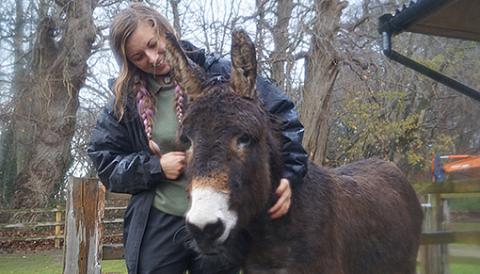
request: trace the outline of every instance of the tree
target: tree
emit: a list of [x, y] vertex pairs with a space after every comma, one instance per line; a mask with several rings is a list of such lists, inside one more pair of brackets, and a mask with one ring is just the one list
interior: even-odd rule
[[[8, 99], [1, 120], [3, 125], [2, 134], [0, 140], [0, 167], [1, 197], [0, 204], [8, 204], [12, 197], [15, 178], [17, 174], [17, 166], [22, 166], [28, 151], [20, 151], [17, 156], [17, 143], [20, 141], [28, 144], [30, 138], [28, 134], [24, 134], [20, 136], [16, 133], [15, 129], [19, 129], [24, 132], [28, 129], [21, 123], [16, 124], [13, 118], [14, 113], [13, 109], [20, 107], [18, 103], [25, 99], [25, 90], [26, 60], [26, 52], [24, 47], [26, 20], [26, 15], [24, 11], [24, 1], [17, 1], [15, 4], [15, 16], [11, 19], [14, 23], [12, 31], [3, 33], [7, 41], [11, 39], [11, 44], [2, 50], [7, 50], [13, 49], [13, 77], [11, 85], [9, 85], [10, 92], [14, 97], [13, 101]], [[12, 101], [16, 104], [14, 107], [9, 106]]]
[[328, 123], [331, 100], [333, 89], [339, 70], [339, 65], [340, 57], [335, 45], [335, 38], [339, 29], [339, 23], [342, 10], [346, 7], [346, 2], [334, 0], [320, 0], [313, 3], [315, 14], [310, 31], [311, 38], [308, 52], [305, 58], [305, 80], [303, 88], [303, 99], [300, 109], [300, 117], [305, 127], [304, 145], [308, 153], [311, 160], [319, 164], [323, 162], [325, 154], [328, 132]]
[[[20, 92], [15, 107], [15, 125], [17, 152], [28, 151], [27, 155], [22, 153], [22, 163], [19, 165], [15, 182], [14, 207], [38, 207], [47, 205], [51, 197], [54, 186], [64, 179], [64, 174], [70, 163], [70, 143], [74, 132], [76, 120], [76, 113], [79, 104], [78, 99], [79, 90], [86, 77], [87, 61], [91, 53], [92, 46], [95, 40], [96, 32], [92, 16], [96, 1], [78, 1], [57, 1], [53, 9], [50, 2], [40, 2], [37, 18], [38, 22], [35, 41], [33, 45], [29, 70], [25, 78], [28, 85], [24, 85]], [[28, 143], [22, 142], [26, 132], [29, 138]]]
[[294, 4], [292, 0], [278, 0], [276, 7], [276, 22], [272, 29], [273, 34], [274, 50], [272, 51], [270, 59], [272, 70], [272, 78], [277, 84], [280, 88], [286, 89], [287, 85], [284, 80], [288, 79], [286, 73], [286, 64], [288, 59], [290, 59], [288, 55], [289, 51], [290, 44], [289, 37], [289, 25], [292, 14]]
[[173, 24], [174, 28], [177, 33], [178, 36], [181, 37], [182, 33], [180, 21], [179, 7], [178, 7], [181, 0], [169, 0], [169, 3], [172, 9], [173, 17]]

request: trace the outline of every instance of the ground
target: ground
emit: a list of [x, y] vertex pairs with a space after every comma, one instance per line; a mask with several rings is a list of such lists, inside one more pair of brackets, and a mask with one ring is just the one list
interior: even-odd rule
[[[0, 255], [0, 274], [29, 274], [33, 273], [38, 274], [59, 274], [62, 272], [63, 258], [63, 252], [60, 248], [53, 250], [46, 250], [34, 252], [17, 252], [13, 254], [4, 254]], [[480, 246], [466, 245], [451, 245], [450, 250], [453, 256], [460, 255], [478, 258], [478, 262], [462, 263], [453, 263], [450, 267], [450, 274], [476, 274], [480, 273]], [[102, 261], [102, 273], [113, 274], [127, 274], [123, 259], [113, 261]]]
[[[59, 248], [54, 250], [46, 250], [34, 252], [7, 254], [0, 255], [0, 273], [3, 274], [58, 274], [62, 273], [63, 261], [63, 251]], [[102, 274], [127, 274], [123, 259], [113, 261], [102, 261]]]

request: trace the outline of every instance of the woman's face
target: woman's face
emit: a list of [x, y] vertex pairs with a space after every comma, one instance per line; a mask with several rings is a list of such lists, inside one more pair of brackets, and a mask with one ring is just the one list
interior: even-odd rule
[[155, 30], [150, 22], [140, 21], [135, 31], [131, 34], [126, 43], [126, 56], [128, 60], [141, 70], [147, 73], [158, 75], [164, 75], [169, 73], [171, 67], [166, 63], [165, 56], [165, 40], [164, 36], [158, 36]]

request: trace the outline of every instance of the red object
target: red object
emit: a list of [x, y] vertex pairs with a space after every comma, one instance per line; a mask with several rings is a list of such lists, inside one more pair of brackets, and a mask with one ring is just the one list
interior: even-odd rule
[[[462, 174], [475, 177], [480, 177], [480, 155], [445, 155], [443, 156], [437, 156], [433, 158], [432, 165], [432, 171], [436, 178], [441, 180], [439, 181], [443, 181], [445, 175], [455, 173]], [[440, 160], [447, 160], [444, 162], [440, 164]]]
[[448, 162], [443, 164], [443, 168], [446, 173], [456, 172], [461, 171], [467, 171], [473, 169], [479, 169], [480, 167], [480, 156], [466, 155], [451, 155], [454, 156], [466, 156], [464, 157], [449, 157], [449, 159], [462, 159], [456, 161]]

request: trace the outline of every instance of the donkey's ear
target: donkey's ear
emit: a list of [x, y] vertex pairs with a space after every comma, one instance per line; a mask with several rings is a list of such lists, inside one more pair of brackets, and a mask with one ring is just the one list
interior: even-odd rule
[[256, 86], [256, 56], [255, 47], [248, 35], [243, 29], [235, 29], [232, 33], [232, 39], [231, 56], [232, 60], [231, 83], [233, 89], [238, 95], [254, 98], [256, 97], [255, 84]]
[[170, 33], [166, 33], [166, 60], [170, 66], [171, 70], [172, 77], [185, 93], [189, 96], [190, 100], [194, 100], [202, 93], [203, 72], [200, 67], [190, 60], [188, 59], [180, 45], [174, 34]]

